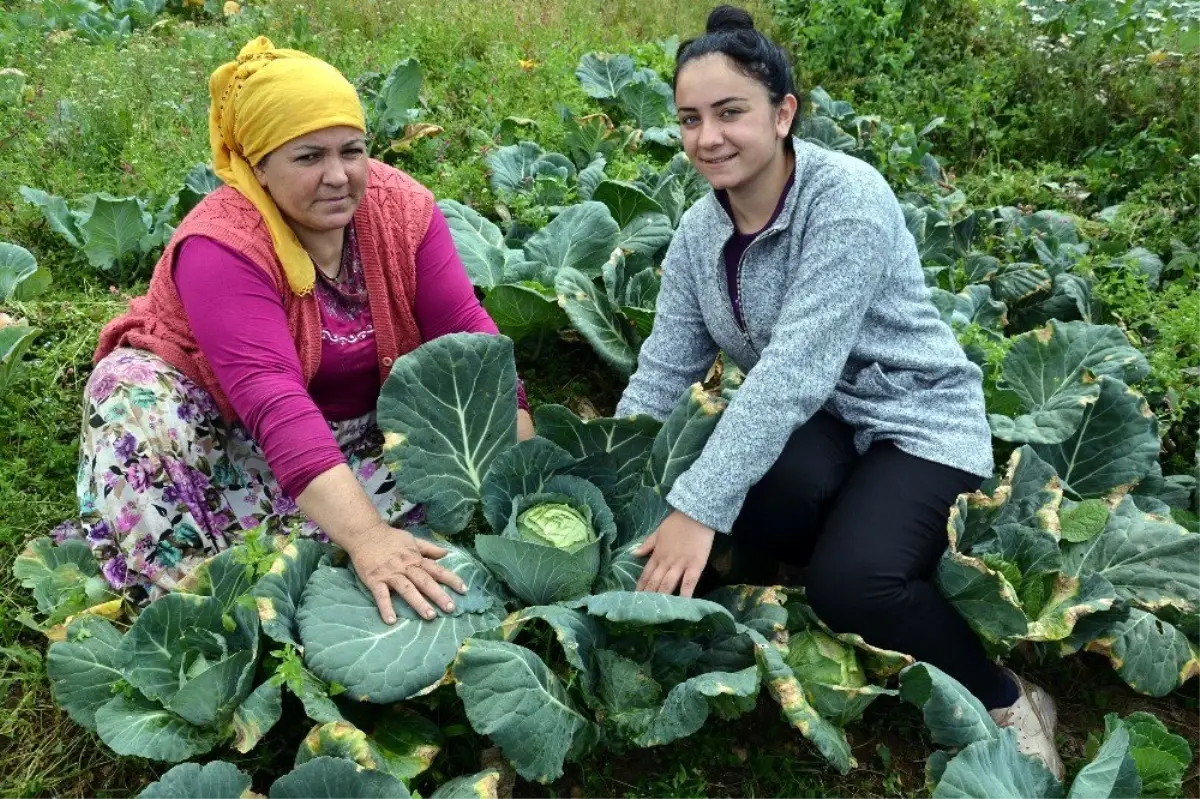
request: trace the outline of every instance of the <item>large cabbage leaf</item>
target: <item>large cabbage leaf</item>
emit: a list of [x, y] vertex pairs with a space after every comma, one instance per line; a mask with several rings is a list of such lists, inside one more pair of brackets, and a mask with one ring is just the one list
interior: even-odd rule
[[21, 363], [22, 359], [40, 332], [40, 329], [21, 324], [14, 324], [0, 328], [0, 393], [5, 391], [16, 382], [21, 372]]
[[328, 556], [327, 547], [313, 540], [300, 539], [285, 546], [272, 563], [267, 573], [252, 587], [263, 633], [281, 644], [289, 644], [301, 648], [299, 631], [296, 622], [296, 611], [303, 594], [304, 588], [322, 560]]
[[323, 756], [307, 761], [271, 784], [268, 796], [272, 799], [408, 799], [411, 795], [404, 784], [388, 773], [367, 769], [349, 760]]
[[232, 764], [222, 761], [215, 761], [206, 764], [186, 763], [173, 767], [155, 782], [150, 784], [138, 794], [139, 799], [241, 799], [249, 794], [252, 781], [250, 776]]
[[1079, 498], [1102, 497], [1120, 486], [1131, 486], [1147, 475], [1157, 461], [1160, 445], [1156, 418], [1143, 397], [1116, 378], [1103, 375], [1096, 378], [1100, 390], [1094, 403], [1088, 405], [1074, 433], [1060, 443], [1034, 445], [1035, 452], [1055, 468], [1066, 489]]
[[701, 384], [696, 384], [684, 391], [656, 436], [648, 463], [645, 484], [654, 487], [664, 497], [668, 494], [675, 481], [699, 456], [718, 421], [726, 403], [722, 398], [715, 397], [705, 392]]
[[121, 642], [121, 634], [106, 620], [92, 616], [83, 616], [70, 623], [65, 640], [51, 646], [47, 655], [47, 673], [51, 681], [55, 698], [75, 722], [89, 729], [95, 730], [95, 715], [97, 710], [113, 698], [115, 688], [124, 678], [122, 672], [115, 664], [116, 651]]
[[496, 769], [488, 769], [475, 774], [454, 778], [441, 785], [430, 795], [430, 799], [498, 799], [501, 776], [500, 771]]
[[534, 281], [525, 280], [520, 282], [497, 285], [484, 298], [483, 305], [502, 333], [517, 342], [529, 337], [553, 332], [566, 327], [568, 319], [557, 302], [557, 295], [552, 289]]
[[459, 333], [440, 337], [397, 359], [378, 401], [378, 420], [385, 437], [384, 459], [392, 468], [399, 492], [407, 499], [425, 504], [428, 524], [441, 533], [456, 533], [465, 527], [481, 497], [483, 479], [495, 457], [516, 443], [516, 375], [510, 339], [482, 334]]
[[618, 308], [607, 295], [594, 281], [592, 277], [577, 269], [565, 268], [558, 271], [555, 282], [559, 303], [574, 326], [604, 360], [616, 369], [626, 375], [632, 374], [636, 366], [638, 342], [630, 325], [619, 312]]
[[281, 680], [273, 678], [262, 683], [250, 693], [234, 711], [231, 719], [235, 736], [234, 747], [237, 751], [245, 753], [253, 749], [281, 718], [283, 709]]
[[151, 233], [153, 222], [151, 216], [145, 209], [142, 201], [136, 197], [119, 198], [106, 193], [87, 194], [83, 199], [80, 210], [73, 212], [76, 227], [82, 238], [82, 248], [91, 265], [103, 271], [113, 270], [120, 262], [141, 252], [143, 239]]
[[376, 603], [350, 569], [323, 566], [317, 569], [305, 590], [296, 616], [307, 664], [320, 679], [344, 685], [349, 695], [362, 701], [391, 702], [407, 699], [440, 684], [461, 642], [473, 634], [497, 626], [503, 614], [502, 589], [486, 569], [464, 550], [443, 543], [451, 552], [438, 562], [461, 578], [468, 587], [467, 595], [453, 594], [456, 609], [449, 614], [435, 607], [437, 615], [431, 622], [420, 618], [402, 598], [391, 597], [398, 621], [391, 626], [381, 620]]
[[1063, 796], [1062, 786], [1046, 766], [1039, 761], [1024, 755], [1017, 750], [1015, 730], [1005, 729], [996, 739], [979, 741], [971, 744], [948, 762], [932, 794], [935, 799], [1002, 799], [1016, 797], [1058, 799]]
[[18, 245], [0, 241], [0, 304], [7, 303], [10, 299], [22, 302], [31, 300], [49, 287], [51, 280], [50, 273], [45, 269], [39, 267], [32, 253]]
[[488, 290], [509, 281], [511, 277], [508, 266], [513, 257], [504, 240], [504, 236], [496, 225], [468, 206], [453, 200], [440, 200], [438, 205], [446, 219], [459, 256], [473, 285]]
[[1119, 728], [1111, 733], [1092, 761], [1083, 767], [1077, 775], [1068, 794], [1068, 799], [1090, 799], [1097, 796], [1103, 799], [1115, 799], [1119, 797], [1142, 797], [1142, 781], [1130, 751], [1130, 736], [1127, 730]]
[[582, 57], [575, 73], [584, 92], [590, 97], [601, 100], [615, 100], [622, 89], [633, 80], [636, 67], [634, 61], [630, 56], [622, 54], [588, 53]]
[[295, 765], [299, 766], [316, 758], [326, 756], [345, 758], [367, 769], [383, 771], [402, 781], [406, 782], [427, 770], [441, 748], [441, 735], [438, 727], [414, 712], [401, 707], [379, 718], [370, 735], [348, 722], [342, 721], [327, 723], [313, 728], [301, 743], [296, 755]]
[[1047, 445], [1061, 443], [1077, 431], [1089, 406], [1095, 404], [1100, 394], [1100, 384], [1094, 380], [1099, 376], [1111, 377], [1129, 384], [1141, 379], [1149, 372], [1145, 357], [1130, 345], [1124, 334], [1117, 327], [1092, 325], [1082, 322], [1061, 323], [1053, 320], [1048, 326], [1017, 337], [1003, 361], [1000, 386], [1015, 393], [1019, 399], [1023, 413], [1014, 419], [996, 415], [990, 417], [993, 434], [1006, 441]]
[[95, 716], [97, 732], [102, 741], [118, 754], [171, 762], [187, 760], [211, 750], [222, 738], [220, 730], [195, 726], [159, 705], [137, 694], [132, 698], [119, 694], [97, 710]]
[[606, 206], [600, 202], [588, 201], [567, 208], [547, 225], [534, 233], [525, 243], [526, 258], [544, 265], [549, 275], [557, 275], [564, 269], [575, 270], [591, 278], [599, 277], [603, 266], [618, 243], [619, 227]]
[[532, 651], [513, 643], [475, 638], [464, 643], [452, 667], [458, 692], [474, 731], [492, 738], [520, 775], [534, 781], [549, 782], [562, 776], [565, 761], [587, 751], [598, 739], [598, 729], [581, 711], [553, 671]]
[[577, 459], [582, 459], [601, 453], [612, 453], [617, 464], [616, 498], [622, 505], [631, 500], [642, 484], [643, 476], [655, 436], [662, 425], [650, 417], [633, 417], [624, 419], [604, 418], [584, 421], [562, 405], [542, 405], [535, 410], [534, 419], [539, 435], [553, 442]]

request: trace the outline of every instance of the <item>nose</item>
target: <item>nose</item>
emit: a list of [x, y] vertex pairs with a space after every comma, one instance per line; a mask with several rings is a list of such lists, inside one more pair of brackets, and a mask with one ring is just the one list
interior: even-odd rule
[[338, 187], [345, 185], [348, 181], [348, 176], [347, 171], [340, 157], [336, 158], [327, 159], [327, 166], [324, 176], [324, 181], [327, 185]]
[[698, 141], [700, 148], [710, 150], [719, 147], [723, 142], [723, 134], [720, 125], [712, 122], [702, 122]]

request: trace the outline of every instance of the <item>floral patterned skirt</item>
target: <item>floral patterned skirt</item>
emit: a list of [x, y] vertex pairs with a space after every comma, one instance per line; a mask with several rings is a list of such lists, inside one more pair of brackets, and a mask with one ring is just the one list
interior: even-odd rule
[[[112, 352], [98, 364], [86, 385], [77, 490], [82, 516], [55, 529], [55, 538], [80, 537], [91, 545], [110, 584], [138, 604], [160, 597], [201, 561], [239, 542], [245, 530], [265, 525], [267, 531], [327, 539], [280, 488], [260, 448], [242, 425], [224, 422], [211, 395], [156, 355], [125, 347]], [[395, 482], [382, 460], [382, 437], [372, 414], [329, 425], [354, 474], [384, 518], [391, 520], [415, 510], [395, 493]]]

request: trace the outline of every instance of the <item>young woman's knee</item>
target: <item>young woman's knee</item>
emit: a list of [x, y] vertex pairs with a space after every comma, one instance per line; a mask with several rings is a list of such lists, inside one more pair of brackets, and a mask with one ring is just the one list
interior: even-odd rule
[[903, 605], [907, 588], [905, 580], [856, 564], [845, 564], [835, 567], [825, 567], [815, 561], [808, 570], [805, 581], [807, 601], [817, 615], [836, 632], [863, 634]]

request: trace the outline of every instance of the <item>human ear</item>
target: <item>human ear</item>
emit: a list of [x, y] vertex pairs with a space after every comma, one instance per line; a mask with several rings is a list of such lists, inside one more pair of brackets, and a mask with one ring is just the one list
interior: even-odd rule
[[798, 106], [797, 98], [793, 94], [789, 93], [782, 98], [776, 109], [776, 130], [779, 138], [784, 139], [790, 136], [793, 124], [796, 117]]
[[267, 190], [268, 186], [268, 182], [265, 169], [271, 154], [269, 154], [261, 159], [256, 165], [252, 167], [255, 177], [262, 188]]

